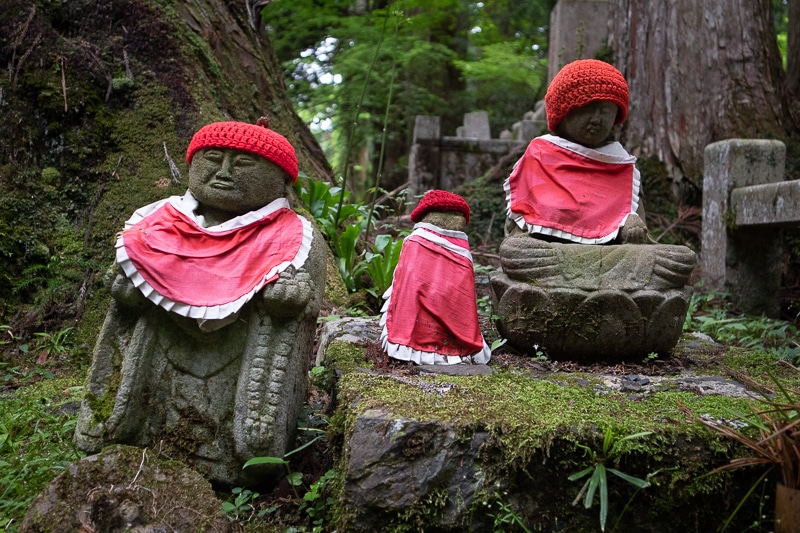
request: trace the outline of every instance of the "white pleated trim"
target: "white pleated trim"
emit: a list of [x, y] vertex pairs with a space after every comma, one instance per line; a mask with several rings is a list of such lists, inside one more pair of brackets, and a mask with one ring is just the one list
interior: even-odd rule
[[[267, 280], [293, 266], [298, 269], [303, 266], [309, 255], [313, 238], [313, 230], [309, 221], [303, 217], [294, 213], [302, 221], [303, 233], [300, 247], [293, 260], [283, 262], [272, 268], [252, 290], [231, 302], [213, 306], [198, 306], [177, 302], [160, 294], [141, 276], [125, 250], [122, 233], [118, 234], [116, 244], [116, 260], [126, 275], [148, 300], [170, 312], [186, 317], [196, 319], [202, 329], [209, 331], [217, 329], [235, 320], [238, 313], [245, 304], [266, 285]], [[185, 196], [174, 196], [152, 203], [137, 210], [125, 224], [125, 231], [146, 217], [152, 214], [168, 202], [195, 222], [202, 228], [203, 217], [195, 215], [194, 210], [200, 205], [188, 190]], [[218, 232], [241, 228], [258, 221], [282, 208], [291, 208], [288, 199], [280, 198], [257, 210], [249, 212], [217, 225], [202, 229], [211, 232]]]
[[467, 241], [468, 239], [467, 233], [451, 230], [446, 230], [429, 223], [420, 222], [415, 224], [414, 228], [411, 234], [403, 240], [405, 241], [413, 236], [417, 236], [430, 241], [441, 246], [446, 249], [467, 258], [472, 262], [473, 260], [471, 253], [468, 249], [457, 245], [435, 234], [438, 234]]
[[[583, 244], [601, 244], [609, 242], [616, 238], [620, 229], [626, 222], [629, 215], [637, 211], [640, 199], [641, 178], [638, 169], [634, 166], [632, 190], [631, 212], [623, 218], [620, 224], [611, 234], [597, 238], [586, 238], [561, 230], [527, 223], [522, 215], [511, 211], [511, 200], [510, 177], [505, 180], [503, 185], [507, 202], [507, 216], [516, 223], [519, 228], [532, 234], [537, 233], [546, 235]], [[615, 164], [635, 164], [636, 157], [631, 155], [617, 142], [606, 145], [596, 149], [588, 148], [584, 146], [547, 133], [539, 138], [593, 160]], [[519, 163], [519, 160], [514, 164], [514, 170]]]
[[[482, 335], [483, 349], [469, 356], [451, 356], [415, 349], [408, 346], [393, 343], [388, 340], [388, 332], [386, 324], [387, 314], [393, 288], [393, 283], [382, 296], [385, 301], [381, 311], [381, 317], [379, 323], [382, 329], [381, 338], [382, 347], [390, 357], [400, 360], [413, 362], [417, 364], [449, 365], [466, 363], [471, 364], [485, 364], [491, 359], [491, 350]], [[468, 258], [472, 262], [472, 254], [467, 250], [429, 232], [433, 232], [455, 238], [468, 239], [466, 233], [457, 231], [443, 229], [428, 223], [416, 223], [413, 231], [405, 240], [415, 235], [419, 236], [442, 246], [451, 251]]]

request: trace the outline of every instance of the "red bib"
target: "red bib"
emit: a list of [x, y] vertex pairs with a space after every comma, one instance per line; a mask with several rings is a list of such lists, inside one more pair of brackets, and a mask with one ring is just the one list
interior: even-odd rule
[[475, 363], [484, 363], [489, 360], [491, 353], [482, 336], [478, 320], [473, 264], [465, 233], [442, 230], [429, 224], [416, 224], [413, 233], [405, 240], [391, 287], [383, 298], [387, 298], [381, 320], [383, 327], [382, 341], [387, 353], [394, 358], [426, 364], [450, 364], [462, 362], [462, 357], [473, 357]]
[[277, 279], [280, 273], [291, 265], [300, 268], [307, 258], [312, 236], [310, 224], [289, 208], [285, 199], [280, 199], [266, 207], [211, 228], [203, 228], [192, 214], [192, 207], [197, 202], [192, 198], [174, 197], [141, 209], [131, 218], [117, 241], [117, 260], [127, 275], [149, 300], [167, 309], [192, 318], [220, 319], [235, 313], [265, 285]]
[[614, 239], [630, 213], [635, 212], [638, 206], [639, 176], [634, 164], [636, 157], [630, 156], [617, 142], [594, 150], [552, 135], [546, 135], [532, 140], [504, 185], [507, 194], [508, 214], [520, 227], [532, 233], [540, 233], [588, 244], [604, 243]]

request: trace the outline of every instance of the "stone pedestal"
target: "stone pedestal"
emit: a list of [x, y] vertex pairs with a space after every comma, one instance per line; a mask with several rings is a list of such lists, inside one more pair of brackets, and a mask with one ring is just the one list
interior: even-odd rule
[[511, 346], [531, 354], [541, 347], [552, 359], [584, 361], [639, 361], [651, 353], [666, 354], [674, 347], [680, 337], [692, 290], [685, 285], [695, 264], [695, 253], [683, 246], [661, 245], [592, 245], [549, 243], [526, 236], [508, 237], [501, 246], [502, 269], [491, 276], [498, 330]]

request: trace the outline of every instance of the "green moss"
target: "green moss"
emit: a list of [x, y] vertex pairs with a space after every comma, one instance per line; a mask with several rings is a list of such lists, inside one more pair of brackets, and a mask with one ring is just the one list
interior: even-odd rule
[[365, 360], [365, 348], [343, 341], [335, 341], [330, 344], [326, 351], [326, 356], [325, 365], [340, 372], [347, 373], [355, 371], [360, 367], [362, 368], [373, 365]]
[[[358, 396], [358, 412], [381, 407], [397, 416], [421, 420], [436, 420], [457, 424], [463, 421], [479, 420], [498, 437], [508, 461], [529, 459], [521, 456], [534, 448], [547, 449], [556, 435], [577, 441], [581, 438], [596, 436], [598, 431], [611, 428], [617, 436], [650, 430], [668, 437], [663, 420], [667, 418], [678, 420], [685, 418], [677, 402], [697, 412], [720, 416], [730, 409], [743, 409], [747, 403], [740, 399], [711, 396], [699, 396], [684, 392], [664, 392], [634, 401], [621, 394], [597, 395], [592, 389], [532, 379], [524, 375], [504, 370], [488, 376], [417, 378], [420, 383], [451, 384], [450, 392], [440, 395], [428, 394], [423, 387], [411, 385], [389, 377], [356, 372], [344, 375], [340, 380], [340, 391], [349, 396]], [[701, 425], [680, 426], [679, 433], [685, 437], [706, 432]], [[641, 441], [628, 441], [622, 451], [634, 450], [643, 446]]]
[[737, 216], [736, 210], [734, 208], [730, 208], [724, 213], [722, 217], [722, 221], [725, 227], [730, 231], [736, 230], [737, 228], [736, 220]]
[[121, 364], [115, 364], [111, 375], [108, 380], [108, 388], [102, 396], [98, 397], [87, 391], [85, 398], [92, 412], [92, 421], [97, 425], [103, 424], [111, 417], [117, 397], [117, 393], [121, 384]]
[[[669, 391], [642, 396], [617, 393], [598, 394], [581, 374], [554, 374], [546, 380], [533, 379], [524, 372], [502, 369], [486, 376], [398, 376], [347, 370], [339, 379], [337, 421], [341, 432], [350, 435], [360, 414], [376, 409], [398, 419], [441, 422], [468, 437], [478, 430], [488, 431], [490, 437], [482, 447], [479, 460], [485, 494], [475, 495], [469, 510], [449, 499], [447, 505], [459, 505], [461, 518], [499, 512], [498, 500], [522, 510], [541, 504], [541, 513], [534, 526], [547, 528], [555, 518], [579, 530], [596, 527], [596, 510], [587, 513], [569, 506], [581, 484], [570, 485], [565, 478], [587, 466], [588, 460], [579, 445], [601, 450], [604, 432], [609, 429], [618, 437], [641, 432], [653, 432], [649, 437], [620, 442], [618, 452], [607, 464], [639, 478], [657, 472], [652, 487], [637, 496], [644, 508], [656, 509], [654, 516], [667, 517], [696, 498], [700, 507], [693, 516], [718, 516], [742, 495], [731, 495], [732, 487], [753, 483], [747, 472], [734, 479], [731, 474], [708, 476], [704, 475], [742, 451], [735, 442], [720, 437], [695, 420], [700, 416], [729, 417], [729, 411], [747, 412], [749, 400], [718, 396], [699, 396], [689, 392]], [[430, 505], [430, 500], [447, 495], [434, 487], [424, 498], [402, 511], [403, 519], [391, 524], [409, 524], [391, 531], [414, 531], [417, 524], [438, 524], [442, 509]], [[538, 503], [525, 500], [525, 486], [537, 491], [557, 479], [560, 488], [553, 495], [536, 496]], [[633, 490], [612, 477], [609, 488], [613, 502], [625, 502]], [[707, 501], [716, 499], [712, 510]]]

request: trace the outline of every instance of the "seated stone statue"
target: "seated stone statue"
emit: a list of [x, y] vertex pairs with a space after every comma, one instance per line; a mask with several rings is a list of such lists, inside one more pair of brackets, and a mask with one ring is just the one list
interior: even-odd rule
[[445, 365], [463, 363], [487, 364], [492, 354], [481, 333], [478, 317], [473, 263], [465, 230], [471, 209], [460, 195], [441, 190], [432, 190], [425, 195], [411, 214], [411, 220], [416, 223], [412, 234], [405, 240], [391, 286], [383, 296], [386, 300], [381, 319], [383, 348], [390, 357], [419, 364]]
[[174, 196], [140, 208], [127, 222], [116, 243], [116, 262], [108, 277], [113, 300], [98, 340], [75, 435], [78, 448], [91, 453], [112, 442], [149, 447], [186, 462], [213, 481], [229, 485], [254, 483], [270, 472], [241, 466], [253, 456], [282, 456], [293, 447], [295, 424], [305, 402], [307, 372], [324, 288], [326, 252], [323, 239], [307, 220], [292, 211], [287, 197], [299, 171], [295, 151], [286, 138], [269, 129], [265, 118], [255, 125], [239, 122], [216, 122], [199, 129], [188, 146], [189, 188], [184, 196]]
[[623, 359], [670, 351], [679, 338], [691, 290], [685, 285], [695, 265], [695, 253], [685, 246], [659, 245], [649, 240], [640, 195], [640, 179], [634, 157], [612, 138], [613, 127], [626, 120], [629, 98], [627, 82], [616, 68], [599, 60], [579, 60], [565, 66], [553, 80], [544, 99], [550, 134], [533, 139], [504, 184], [507, 202], [506, 238], [500, 248], [502, 272], [492, 277], [499, 329], [512, 346], [529, 351], [533, 345], [544, 347], [549, 354], [560, 359]]

